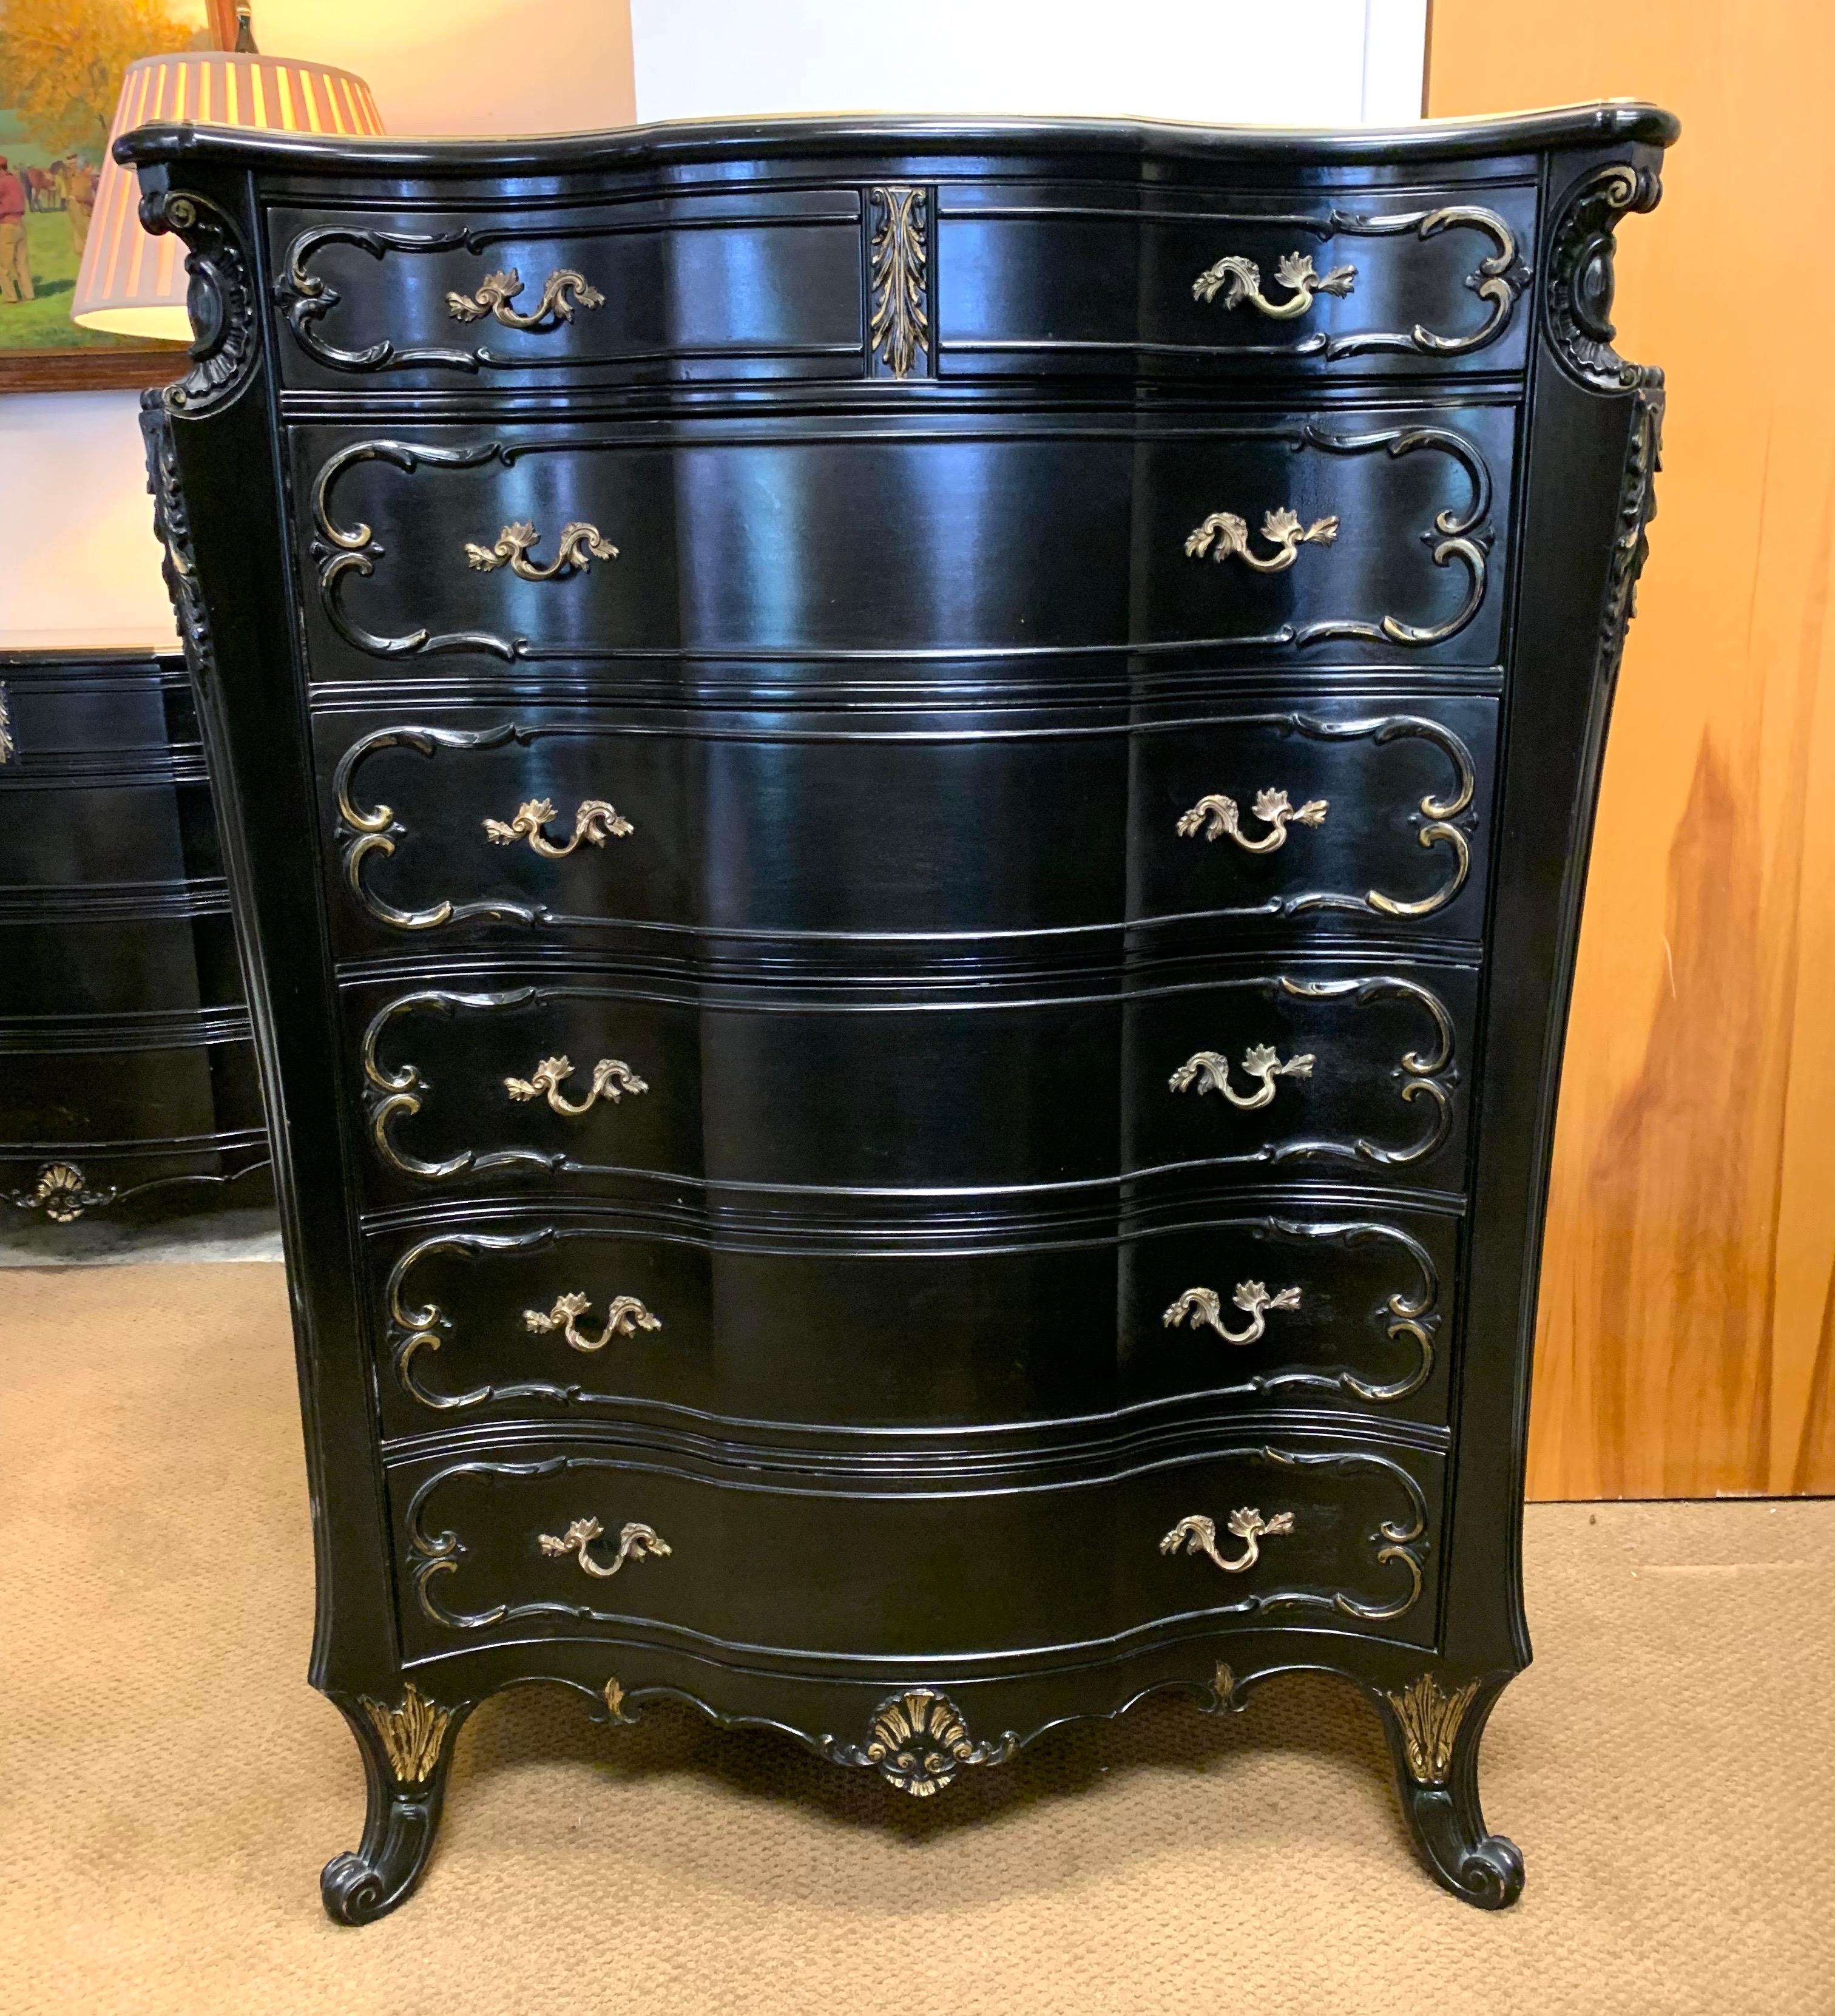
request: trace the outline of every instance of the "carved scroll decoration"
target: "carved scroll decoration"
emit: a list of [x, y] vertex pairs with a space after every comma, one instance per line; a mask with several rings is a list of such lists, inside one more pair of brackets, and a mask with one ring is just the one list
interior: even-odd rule
[[565, 267], [551, 271], [543, 283], [536, 307], [525, 312], [512, 305], [524, 293], [524, 283], [514, 267], [488, 273], [472, 295], [448, 290], [445, 298], [448, 313], [454, 320], [470, 323], [491, 315], [502, 326], [526, 331], [542, 331], [559, 328], [572, 322], [576, 305], [591, 311], [603, 304], [605, 296], [576, 270]]
[[0, 766], [10, 761], [17, 752], [7, 689], [4, 682], [0, 682]]
[[1226, 1557], [1218, 1550], [1215, 1524], [1208, 1516], [1197, 1513], [1182, 1517], [1159, 1543], [1162, 1554], [1175, 1554], [1183, 1543], [1187, 1553], [1205, 1555], [1225, 1574], [1243, 1573], [1258, 1564], [1261, 1539], [1288, 1534], [1294, 1531], [1294, 1516], [1285, 1511], [1265, 1519], [1257, 1508], [1241, 1508], [1229, 1515], [1226, 1528], [1230, 1535], [1243, 1541], [1245, 1551], [1236, 1557]]
[[376, 1730], [396, 1781], [405, 1787], [424, 1785], [436, 1772], [452, 1719], [452, 1712], [424, 1697], [412, 1680], [406, 1683], [402, 1705], [394, 1709], [369, 1697], [359, 1697], [360, 1705]]
[[[1255, 351], [1293, 356], [1318, 355], [1329, 360], [1377, 352], [1413, 352], [1441, 357], [1467, 354], [1490, 344], [1503, 333], [1531, 275], [1509, 224], [1497, 212], [1477, 205], [1453, 205], [1429, 211], [1375, 217], [1334, 211], [1316, 220], [1288, 219], [1315, 232], [1322, 241], [1340, 236], [1388, 237], [1410, 235], [1423, 243], [1452, 229], [1470, 229], [1488, 237], [1495, 247], [1466, 277], [1465, 284], [1488, 308], [1487, 319], [1477, 329], [1463, 335], [1445, 335], [1416, 323], [1407, 332], [1376, 331], [1332, 335], [1317, 330], [1292, 344], [1251, 346]], [[1232, 254], [1215, 263], [1192, 283], [1194, 298], [1209, 302], [1222, 290], [1226, 310], [1247, 302], [1277, 319], [1294, 319], [1309, 310], [1319, 293], [1349, 296], [1354, 290], [1356, 268], [1337, 267], [1322, 279], [1313, 275], [1311, 257], [1296, 252], [1283, 256], [1276, 268], [1277, 282], [1301, 290], [1272, 308], [1259, 297], [1259, 272], [1253, 261]]]
[[964, 1768], [997, 1765], [1008, 1761], [1018, 1749], [1018, 1734], [1009, 1730], [996, 1742], [977, 1744], [970, 1738], [964, 1717], [944, 1694], [917, 1687], [883, 1701], [874, 1712], [865, 1744], [847, 1745], [830, 1734], [822, 1737], [819, 1748], [829, 1761], [845, 1766], [876, 1769], [891, 1787], [917, 1798], [930, 1798], [948, 1786]]
[[1236, 1307], [1247, 1314], [1250, 1320], [1241, 1331], [1231, 1331], [1222, 1319], [1221, 1298], [1216, 1291], [1202, 1287], [1186, 1290], [1166, 1311], [1162, 1319], [1164, 1327], [1175, 1328], [1188, 1319], [1193, 1331], [1208, 1327], [1229, 1345], [1244, 1346], [1259, 1340], [1265, 1333], [1267, 1314], [1272, 1310], [1290, 1310], [1300, 1307], [1302, 1291], [1293, 1286], [1271, 1294], [1264, 1282], [1247, 1281], [1238, 1284], [1232, 1298]]
[[883, 361], [895, 378], [906, 378], [920, 354], [928, 358], [930, 340], [928, 314], [927, 247], [928, 197], [923, 187], [876, 186], [870, 192], [871, 316], [869, 330], [869, 355]]
[[[387, 637], [366, 630], [352, 619], [344, 603], [351, 582], [372, 576], [385, 549], [367, 522], [344, 525], [332, 513], [332, 492], [347, 471], [369, 463], [380, 463], [409, 475], [425, 469], [476, 467], [497, 461], [511, 467], [524, 459], [547, 453], [581, 455], [616, 445], [611, 441], [570, 437], [545, 440], [484, 441], [464, 447], [376, 440], [353, 442], [334, 452], [321, 466], [311, 491], [316, 537], [310, 552], [319, 567], [317, 593], [327, 622], [352, 647], [385, 660], [454, 652], [482, 653], [509, 661], [556, 656], [581, 662], [619, 655], [620, 648], [573, 638], [550, 644], [487, 629], [435, 632], [426, 626]], [[1448, 641], [1470, 623], [1484, 600], [1492, 485], [1489, 468], [1475, 444], [1453, 430], [1429, 426], [1342, 435], [1310, 424], [1251, 430], [1255, 437], [1333, 455], [1445, 454], [1458, 463], [1470, 483], [1471, 499], [1464, 509], [1448, 506], [1436, 513], [1426, 538], [1430, 563], [1440, 569], [1458, 563], [1467, 574], [1466, 592], [1458, 607], [1442, 621], [1415, 625], [1387, 612], [1374, 617], [1327, 617], [1226, 638], [1168, 639], [1165, 648], [1183, 650], [1204, 643], [1304, 648], [1333, 639], [1359, 639], [1423, 650]]]
[[140, 223], [149, 233], [176, 235], [186, 245], [187, 309], [194, 330], [188, 354], [190, 366], [178, 381], [148, 398], [160, 400], [171, 413], [196, 416], [225, 405], [250, 376], [258, 351], [254, 294], [246, 254], [228, 214], [203, 196], [161, 189], [145, 193], [138, 208]]
[[1549, 340], [1566, 369], [1581, 383], [1599, 391], [1630, 390], [1661, 385], [1661, 373], [1626, 362], [1612, 347], [1615, 330], [1610, 318], [1614, 295], [1615, 227], [1624, 214], [1653, 211], [1660, 200], [1661, 183], [1655, 171], [1619, 162], [1596, 169], [1585, 177], [1567, 194], [1553, 228], [1545, 311]]
[[1422, 1785], [1443, 1786], [1450, 1775], [1453, 1752], [1459, 1726], [1477, 1692], [1478, 1682], [1471, 1680], [1448, 1694], [1442, 1691], [1431, 1672], [1424, 1672], [1401, 1692], [1388, 1692], [1385, 1697], [1394, 1713], [1401, 1735], [1409, 1776]]

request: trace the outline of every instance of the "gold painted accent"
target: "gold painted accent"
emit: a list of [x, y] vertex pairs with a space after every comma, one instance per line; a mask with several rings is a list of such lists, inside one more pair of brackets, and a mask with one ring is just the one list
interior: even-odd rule
[[1220, 563], [1235, 556], [1258, 572], [1271, 574], [1291, 567], [1302, 544], [1330, 545], [1337, 539], [1340, 520], [1334, 515], [1318, 518], [1303, 529], [1298, 514], [1284, 506], [1271, 509], [1265, 515], [1261, 535], [1276, 547], [1275, 553], [1265, 560], [1250, 551], [1248, 528], [1244, 518], [1228, 511], [1211, 513], [1187, 537], [1184, 545], [1186, 556], [1200, 559], [1208, 556]]
[[1276, 320], [1293, 319], [1308, 312], [1319, 293], [1347, 296], [1354, 290], [1357, 269], [1352, 265], [1338, 266], [1323, 275], [1316, 275], [1311, 255], [1297, 251], [1283, 255], [1276, 265], [1276, 283], [1293, 290], [1284, 301], [1272, 303], [1261, 294], [1260, 267], [1248, 257], [1233, 255], [1222, 258], [1193, 281], [1193, 298], [1208, 304], [1222, 290], [1224, 308], [1231, 311], [1246, 301], [1265, 316]]
[[1452, 823], [1470, 808], [1475, 793], [1476, 776], [1470, 753], [1456, 737], [1443, 733], [1441, 743], [1455, 762], [1455, 781], [1452, 792], [1442, 798], [1430, 794], [1419, 800], [1419, 812], [1428, 822], [1417, 833], [1418, 843], [1425, 848], [1444, 843], [1453, 851], [1452, 873], [1440, 889], [1416, 902], [1404, 902], [1373, 889], [1366, 892], [1366, 900], [1373, 909], [1391, 916], [1427, 916], [1445, 906], [1463, 888], [1470, 872], [1470, 851], [1466, 834]]
[[402, 1706], [394, 1710], [368, 1697], [359, 1697], [360, 1702], [380, 1735], [394, 1774], [398, 1784], [409, 1787], [425, 1784], [435, 1772], [451, 1720], [451, 1712], [426, 1699], [412, 1681], [406, 1683]]
[[1248, 1076], [1261, 1080], [1260, 1089], [1247, 1097], [1237, 1095], [1229, 1082], [1229, 1066], [1226, 1058], [1210, 1050], [1194, 1053], [1171, 1075], [1168, 1089], [1175, 1093], [1184, 1092], [1196, 1082], [1200, 1095], [1217, 1090], [1232, 1104], [1243, 1111], [1254, 1111], [1270, 1104], [1276, 1094], [1276, 1077], [1310, 1078], [1315, 1060], [1311, 1053], [1298, 1054], [1282, 1063], [1272, 1045], [1252, 1045], [1244, 1053], [1243, 1067]]
[[570, 521], [561, 529], [555, 560], [544, 566], [533, 562], [527, 556], [542, 536], [530, 520], [506, 524], [492, 547], [466, 542], [464, 549], [470, 566], [477, 571], [491, 571], [506, 565], [520, 578], [530, 581], [545, 581], [588, 571], [592, 558], [609, 560], [617, 557], [619, 549], [601, 535], [595, 526], [585, 521]]
[[1227, 1559], [1217, 1550], [1215, 1523], [1205, 1514], [1186, 1515], [1163, 1538], [1159, 1547], [1163, 1554], [1176, 1554], [1182, 1543], [1190, 1555], [1206, 1554], [1223, 1572], [1237, 1575], [1253, 1567], [1258, 1560], [1261, 1539], [1290, 1533], [1294, 1530], [1294, 1517], [1291, 1512], [1282, 1512], [1265, 1521], [1257, 1508], [1243, 1508], [1232, 1513], [1227, 1522], [1228, 1532], [1245, 1542], [1245, 1553], [1233, 1559]]
[[0, 682], [0, 765], [9, 762], [16, 752], [16, 743], [13, 730], [7, 688], [4, 683]]
[[823, 1750], [834, 1762], [877, 1769], [889, 1784], [918, 1798], [933, 1796], [951, 1784], [962, 1768], [1002, 1763], [1017, 1750], [1017, 1736], [1009, 1730], [996, 1743], [976, 1744], [970, 1739], [963, 1716], [946, 1695], [928, 1689], [915, 1688], [883, 1702], [875, 1712], [865, 1746], [841, 1745], [832, 1737], [824, 1738]]
[[572, 321], [575, 305], [590, 310], [603, 304], [605, 297], [575, 269], [558, 268], [548, 275], [535, 308], [525, 313], [510, 305], [524, 292], [519, 271], [513, 268], [488, 274], [472, 297], [451, 290], [445, 295], [448, 312], [454, 319], [469, 323], [491, 315], [505, 326], [526, 330], [557, 328]]
[[1278, 850], [1286, 843], [1290, 824], [1316, 826], [1323, 823], [1329, 809], [1329, 800], [1309, 800], [1295, 809], [1284, 789], [1265, 789], [1258, 793], [1251, 807], [1254, 815], [1266, 823], [1270, 830], [1256, 840], [1245, 837], [1240, 826], [1240, 812], [1235, 799], [1223, 794], [1207, 794], [1177, 820], [1177, 831], [1181, 837], [1193, 837], [1203, 827], [1205, 841], [1213, 842], [1228, 833], [1245, 851], [1262, 855]]
[[1477, 1691], [1477, 1681], [1470, 1681], [1450, 1694], [1442, 1693], [1432, 1674], [1425, 1672], [1401, 1692], [1385, 1694], [1401, 1731], [1409, 1775], [1422, 1785], [1444, 1785], [1449, 1774], [1458, 1728]]
[[896, 378], [908, 376], [919, 351], [928, 353], [930, 340], [927, 314], [927, 200], [923, 188], [881, 185], [869, 193], [873, 221], [870, 245], [872, 266], [869, 344], [872, 354], [883, 357]]
[[617, 1575], [627, 1559], [641, 1561], [651, 1557], [667, 1557], [672, 1550], [649, 1525], [637, 1521], [628, 1522], [621, 1530], [617, 1552], [610, 1566], [603, 1566], [592, 1557], [588, 1550], [605, 1531], [597, 1518], [591, 1516], [574, 1521], [561, 1537], [544, 1533], [538, 1536], [541, 1550], [545, 1555], [557, 1557], [576, 1554], [580, 1566], [588, 1575], [605, 1579]]
[[1212, 1688], [1220, 1708], [1234, 1708], [1236, 1681], [1232, 1667], [1226, 1662], [1218, 1661], [1216, 1665]]
[[620, 1059], [602, 1059], [595, 1064], [589, 1089], [584, 1100], [571, 1103], [559, 1089], [575, 1068], [567, 1057], [562, 1056], [542, 1060], [528, 1080], [507, 1076], [503, 1082], [511, 1100], [520, 1103], [545, 1096], [550, 1109], [568, 1118], [586, 1114], [602, 1096], [617, 1104], [626, 1091], [635, 1096], [647, 1092], [649, 1085]]
[[547, 859], [563, 859], [573, 853], [583, 841], [603, 848], [608, 837], [624, 838], [634, 833], [635, 826], [606, 801], [583, 801], [576, 810], [573, 833], [565, 844], [557, 845], [549, 840], [542, 828], [557, 815], [551, 801], [544, 798], [524, 802], [513, 820], [507, 823], [486, 817], [481, 823], [491, 842], [504, 846], [513, 845], [519, 839], [527, 839], [534, 851]]
[[626, 1716], [624, 1711], [624, 1693], [616, 1676], [611, 1676], [606, 1683], [603, 1692], [607, 1710], [613, 1720], [621, 1722], [631, 1719]]
[[1243, 1331], [1232, 1332], [1222, 1323], [1221, 1300], [1216, 1291], [1207, 1287], [1189, 1288], [1164, 1312], [1164, 1327], [1175, 1329], [1187, 1316], [1194, 1331], [1208, 1325], [1227, 1343], [1243, 1346], [1258, 1340], [1265, 1332], [1267, 1312], [1275, 1309], [1293, 1309], [1301, 1305], [1301, 1291], [1297, 1286], [1284, 1289], [1271, 1296], [1264, 1283], [1248, 1280], [1238, 1284], [1232, 1298], [1236, 1306], [1247, 1313], [1250, 1322]]
[[662, 1323], [637, 1298], [620, 1295], [611, 1301], [604, 1330], [596, 1340], [581, 1334], [576, 1327], [577, 1319], [590, 1310], [591, 1299], [583, 1293], [571, 1291], [558, 1295], [550, 1313], [528, 1309], [523, 1312], [529, 1331], [545, 1334], [561, 1330], [567, 1343], [577, 1351], [589, 1353], [599, 1351], [615, 1336], [630, 1335], [640, 1328], [649, 1332], [661, 1329]]
[[48, 1219], [60, 1223], [74, 1222], [87, 1210], [113, 1202], [115, 1190], [91, 1191], [79, 1167], [63, 1161], [45, 1165], [39, 1171], [33, 1189], [9, 1193], [8, 1201], [20, 1209], [41, 1211]]

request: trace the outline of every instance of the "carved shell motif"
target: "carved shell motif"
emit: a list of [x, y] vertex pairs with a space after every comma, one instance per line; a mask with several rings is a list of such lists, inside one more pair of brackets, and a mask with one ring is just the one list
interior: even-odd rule
[[891, 1786], [918, 1798], [930, 1797], [952, 1783], [962, 1767], [1006, 1762], [1017, 1746], [1017, 1737], [1009, 1731], [998, 1743], [978, 1744], [971, 1741], [962, 1716], [945, 1695], [924, 1689], [914, 1689], [883, 1702], [876, 1712], [865, 1746], [846, 1746], [829, 1737], [824, 1746], [834, 1762], [876, 1769]]

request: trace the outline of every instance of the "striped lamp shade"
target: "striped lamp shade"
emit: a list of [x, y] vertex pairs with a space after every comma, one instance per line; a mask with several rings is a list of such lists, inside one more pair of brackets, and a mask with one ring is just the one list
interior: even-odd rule
[[364, 81], [338, 68], [257, 55], [196, 52], [142, 59], [128, 67], [110, 135], [110, 150], [102, 167], [71, 306], [72, 319], [83, 326], [139, 337], [190, 340], [184, 245], [173, 236], [151, 237], [139, 225], [137, 178], [112, 158], [113, 139], [142, 124], [171, 121], [354, 136], [380, 135], [383, 129], [371, 92]]

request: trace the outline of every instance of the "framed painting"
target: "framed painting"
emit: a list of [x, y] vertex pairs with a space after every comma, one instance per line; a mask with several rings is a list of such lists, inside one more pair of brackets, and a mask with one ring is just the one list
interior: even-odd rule
[[[70, 302], [124, 70], [135, 59], [189, 49], [232, 47], [234, 13], [220, 0], [0, 0], [0, 391], [141, 387], [169, 380], [181, 347], [81, 328], [70, 319]], [[229, 40], [222, 39], [225, 15], [228, 15]]]

